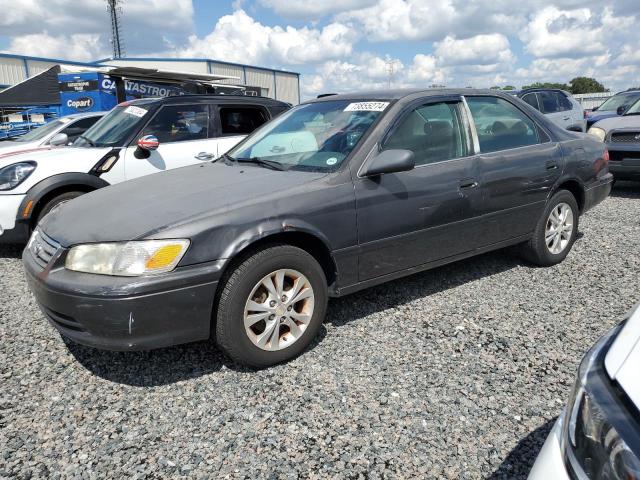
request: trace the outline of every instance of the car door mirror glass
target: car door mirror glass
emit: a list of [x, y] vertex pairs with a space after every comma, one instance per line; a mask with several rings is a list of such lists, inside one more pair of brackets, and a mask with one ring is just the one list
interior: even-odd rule
[[363, 174], [369, 177], [375, 176], [383, 174], [403, 172], [412, 170], [415, 166], [414, 154], [411, 150], [394, 149], [386, 150], [381, 152], [366, 165]]
[[66, 133], [59, 133], [55, 135], [54, 135], [48, 143], [52, 146], [57, 146], [66, 145], [69, 141], [69, 139]]

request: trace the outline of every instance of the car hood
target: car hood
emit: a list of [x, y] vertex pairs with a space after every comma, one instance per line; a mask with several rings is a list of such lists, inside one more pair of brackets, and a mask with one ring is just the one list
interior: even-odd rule
[[228, 212], [233, 209], [240, 209], [249, 204], [264, 203], [286, 197], [304, 188], [309, 183], [324, 177], [326, 173], [317, 173], [294, 171], [276, 171], [253, 165], [227, 165], [223, 163], [204, 163], [143, 177], [98, 190], [67, 203], [43, 219], [40, 225], [44, 232], [65, 247], [83, 243], [126, 241], [143, 238], [163, 238], [163, 231], [220, 214], [228, 221]]
[[40, 164], [42, 162], [53, 162], [58, 161], [79, 155], [86, 157], [96, 158], [95, 162], [102, 156], [112, 149], [110, 148], [93, 148], [65, 147], [29, 149], [31, 150], [16, 152], [13, 154], [3, 155], [0, 150], [0, 168], [12, 164], [22, 161], [35, 161]]
[[617, 381], [637, 407], [640, 408], [640, 378], [638, 375], [638, 367], [640, 364], [640, 304], [638, 304], [611, 346], [605, 358], [605, 365], [607, 372], [612, 379]]
[[612, 111], [605, 111], [601, 112], [597, 112], [591, 113], [587, 116], [587, 122], [591, 125], [595, 124], [595, 123], [604, 119], [618, 116], [616, 112]]
[[614, 129], [630, 129], [628, 128], [636, 129], [640, 128], [640, 115], [631, 115], [627, 116], [619, 116], [608, 118], [601, 120], [592, 126], [600, 128], [608, 132]]

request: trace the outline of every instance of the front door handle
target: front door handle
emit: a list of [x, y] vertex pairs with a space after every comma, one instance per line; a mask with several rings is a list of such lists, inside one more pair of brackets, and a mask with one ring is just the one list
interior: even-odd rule
[[557, 162], [553, 161], [549, 161], [547, 162], [546, 163], [546, 169], [549, 170], [554, 170], [558, 168], [558, 166]]
[[204, 152], [200, 152], [193, 158], [204, 161], [213, 159], [215, 156], [215, 155], [210, 153]]
[[478, 182], [474, 181], [476, 180], [468, 179], [470, 180], [462, 180], [460, 183], [460, 189], [468, 189], [475, 188], [478, 186]]
[[564, 117], [563, 120], [566, 121], [570, 120], [572, 118], [568, 116], [566, 117]]

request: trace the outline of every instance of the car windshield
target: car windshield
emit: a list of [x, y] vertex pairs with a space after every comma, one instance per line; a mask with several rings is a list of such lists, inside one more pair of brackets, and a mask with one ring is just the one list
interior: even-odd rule
[[291, 169], [318, 171], [328, 171], [335, 170], [353, 150], [371, 126], [388, 106], [390, 102], [378, 101], [363, 101], [338, 100], [319, 102], [301, 105], [281, 115], [261, 128], [227, 154], [238, 161], [263, 161], [276, 162], [286, 169]]
[[122, 146], [129, 135], [132, 129], [141, 124], [148, 111], [146, 108], [130, 105], [115, 106], [115, 108], [97, 122], [83, 134], [76, 139], [73, 145], [83, 147], [105, 147]]
[[17, 142], [29, 142], [41, 140], [61, 127], [65, 123], [60, 120], [54, 120], [42, 126], [38, 127], [26, 134], [19, 137], [14, 140]]
[[640, 97], [640, 93], [634, 92], [636, 93], [624, 94], [618, 94], [611, 97], [602, 104], [598, 109], [598, 111], [617, 111], [618, 108], [622, 106], [628, 106], [636, 102]]

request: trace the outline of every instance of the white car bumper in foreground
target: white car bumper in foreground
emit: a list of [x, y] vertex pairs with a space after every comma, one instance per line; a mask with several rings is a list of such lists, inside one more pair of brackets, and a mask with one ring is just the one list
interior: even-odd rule
[[18, 215], [18, 210], [25, 196], [24, 194], [20, 195], [0, 195], [0, 241], [2, 241], [4, 236], [10, 234], [7, 232], [14, 229], [16, 225], [16, 219]]
[[558, 419], [554, 425], [537, 457], [533, 467], [528, 478], [530, 480], [571, 480], [564, 463], [563, 457], [560, 444], [561, 440], [564, 412]]

